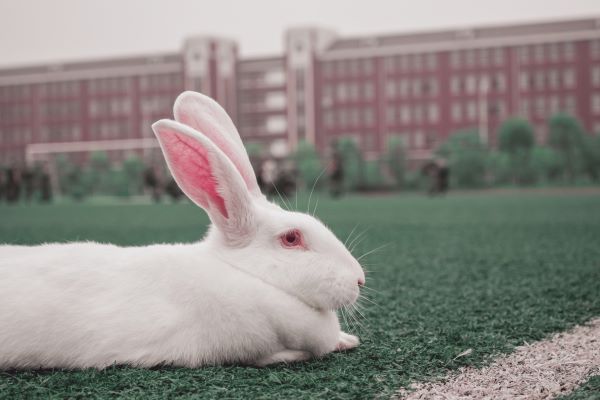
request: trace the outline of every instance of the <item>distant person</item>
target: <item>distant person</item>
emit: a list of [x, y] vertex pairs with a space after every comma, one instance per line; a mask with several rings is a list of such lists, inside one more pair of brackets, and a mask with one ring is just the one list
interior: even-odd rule
[[23, 186], [25, 201], [30, 202], [34, 196], [35, 190], [35, 176], [34, 171], [30, 168], [26, 166], [23, 169], [21, 173], [21, 178]]
[[5, 172], [3, 168], [0, 168], [0, 203], [4, 201], [5, 197], [6, 190], [5, 187]]
[[168, 181], [165, 187], [165, 191], [169, 197], [170, 197], [173, 202], [178, 202], [181, 197], [183, 196], [183, 192], [182, 192], [174, 178], [171, 177]]
[[144, 173], [144, 183], [145, 187], [149, 188], [151, 196], [154, 202], [160, 202], [162, 196], [161, 189], [161, 185], [160, 178], [157, 173], [156, 168], [151, 166], [146, 169]]
[[50, 203], [52, 200], [52, 188], [50, 176], [47, 171], [42, 171], [40, 174], [40, 194], [41, 194], [40, 198], [42, 202], [46, 203]]
[[443, 194], [447, 193], [449, 186], [449, 180], [450, 170], [445, 160], [439, 160], [438, 164], [439, 168], [437, 177], [439, 193]]
[[339, 198], [343, 193], [343, 185], [344, 175], [343, 158], [339, 151], [337, 150], [337, 146], [334, 145], [333, 148], [332, 158], [330, 166], [329, 180], [330, 188], [330, 193], [333, 198]]
[[424, 165], [421, 170], [422, 175], [426, 178], [427, 182], [427, 191], [428, 195], [433, 196], [437, 195], [438, 189], [438, 177], [439, 167], [435, 161], [431, 160]]
[[291, 162], [286, 162], [280, 173], [278, 175], [276, 179], [276, 184], [279, 191], [283, 196], [288, 197], [296, 190], [296, 184], [297, 172], [293, 163]]
[[422, 169], [422, 173], [427, 179], [428, 193], [430, 196], [443, 195], [448, 191], [449, 183], [449, 169], [445, 161], [446, 160], [433, 160], [425, 164]]
[[5, 174], [6, 177], [5, 192], [6, 199], [8, 203], [14, 203], [18, 201], [20, 197], [21, 192], [21, 188], [19, 172], [17, 168], [13, 167], [8, 167]]

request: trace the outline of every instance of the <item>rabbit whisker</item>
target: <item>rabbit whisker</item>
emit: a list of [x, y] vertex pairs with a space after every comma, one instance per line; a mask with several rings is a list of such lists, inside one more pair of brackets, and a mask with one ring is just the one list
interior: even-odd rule
[[348, 247], [347, 244], [348, 241], [358, 226], [358, 222], [357, 224], [355, 224], [351, 231], [344, 242], [344, 246], [347, 247]]
[[374, 249], [363, 254], [359, 257], [356, 259], [359, 261], [366, 256], [367, 256], [380, 250], [390, 245], [388, 244], [390, 243], [386, 243]]
[[307, 208], [307, 213], [310, 213], [310, 208], [312, 195], [317, 184], [322, 175], [324, 174], [325, 170], [326, 169], [323, 169], [314, 182], [312, 186], [311, 193], [310, 191]]

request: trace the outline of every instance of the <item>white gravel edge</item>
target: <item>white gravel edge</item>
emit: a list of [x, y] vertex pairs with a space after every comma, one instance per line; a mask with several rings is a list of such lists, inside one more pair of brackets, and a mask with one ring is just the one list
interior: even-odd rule
[[[492, 364], [482, 368], [464, 367], [440, 381], [434, 382], [416, 383], [398, 391], [394, 398], [411, 400], [418, 399], [446, 400], [465, 399], [548, 399], [571, 392], [592, 376], [600, 373], [600, 318], [596, 318], [583, 325], [577, 326], [569, 331], [556, 334], [549, 339], [517, 347], [513, 353], [497, 358]], [[469, 349], [457, 356], [470, 355]]]

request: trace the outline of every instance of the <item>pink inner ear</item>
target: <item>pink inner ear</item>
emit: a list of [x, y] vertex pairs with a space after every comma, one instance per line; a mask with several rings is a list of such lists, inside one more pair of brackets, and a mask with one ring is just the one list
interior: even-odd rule
[[[228, 139], [227, 133], [221, 132], [225, 128], [216, 116], [207, 113], [203, 115], [191, 115], [187, 109], [179, 109], [178, 115], [176, 116], [178, 121], [195, 129], [202, 133], [215, 143], [232, 162], [241, 175], [249, 190], [254, 190], [256, 183], [253, 171], [247, 171], [244, 161], [243, 156], [232, 141]], [[199, 113], [195, 109], [194, 114]]]
[[228, 219], [228, 215], [224, 199], [217, 191], [217, 181], [212, 173], [207, 150], [196, 140], [190, 137], [170, 130], [166, 130], [159, 136], [162, 142], [168, 158], [171, 170], [181, 188], [192, 200], [196, 202], [202, 207], [209, 210], [212, 206], [216, 206], [221, 214]]

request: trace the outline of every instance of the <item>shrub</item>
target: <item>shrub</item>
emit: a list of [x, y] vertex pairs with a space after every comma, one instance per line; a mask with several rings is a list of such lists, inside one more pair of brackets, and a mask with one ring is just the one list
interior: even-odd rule
[[437, 153], [441, 156], [447, 159], [450, 170], [451, 181], [455, 186], [472, 188], [484, 186], [484, 182], [486, 162], [486, 151], [483, 146], [477, 133], [472, 131], [453, 133], [444, 144], [438, 149]]

